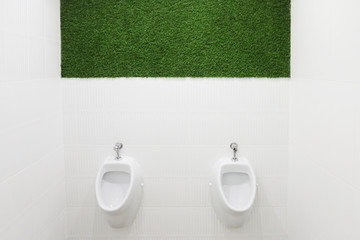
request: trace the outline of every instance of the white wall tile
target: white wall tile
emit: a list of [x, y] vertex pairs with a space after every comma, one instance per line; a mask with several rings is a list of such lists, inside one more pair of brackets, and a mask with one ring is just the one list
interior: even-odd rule
[[1, 39], [2, 49], [1, 47], [2, 55], [1, 81], [17, 80], [17, 81], [26, 79], [28, 72], [28, 55], [27, 38], [23, 36], [18, 33], [7, 32], [3, 32]]
[[2, 7], [0, 11], [1, 21], [2, 24], [0, 25], [2, 30], [5, 30], [9, 32], [21, 34], [25, 36], [27, 32], [27, 8], [28, 6], [27, 1], [19, 0], [15, 0], [0, 6]]
[[230, 142], [235, 139], [242, 145], [281, 144], [287, 144], [287, 124], [288, 118], [287, 114], [277, 113], [244, 113], [240, 114], [234, 113], [229, 113], [221, 114], [217, 113], [205, 114], [200, 114], [194, 113], [189, 118], [189, 132], [187, 142], [194, 144], [207, 144], [211, 145], [216, 144], [222, 144], [226, 142]]
[[171, 206], [182, 207], [191, 206], [202, 207], [210, 205], [209, 196], [209, 179], [205, 178], [145, 178], [144, 181], [145, 184], [144, 189], [144, 195], [143, 204], [145, 207], [164, 206]]
[[[360, 189], [360, 175], [358, 174], [356, 174], [360, 172], [360, 124], [356, 124], [355, 127], [355, 160], [353, 166], [353, 172], [351, 180], [356, 188]], [[356, 108], [355, 122], [358, 123], [360, 122], [360, 100], [357, 105]], [[360, 91], [360, 84], [357, 88], [358, 91]]]
[[[28, 34], [33, 36], [40, 37], [44, 37], [44, 27], [46, 23], [46, 19], [44, 17], [45, 13], [44, 9], [45, 10], [44, 6], [45, 0], [32, 0], [32, 1], [28, 3], [27, 14], [27, 18]], [[59, 28], [57, 28], [57, 31], [59, 31]], [[26, 1], [21, 1], [24, 2]]]
[[292, 61], [292, 68], [293, 76], [297, 77], [290, 84], [290, 130], [289, 162], [288, 209], [289, 239], [295, 240], [312, 239], [316, 240], [360, 239], [360, 231], [357, 225], [359, 212], [359, 178], [358, 131], [359, 127], [358, 108], [360, 102], [359, 91], [359, 74], [358, 69], [360, 48], [358, 43], [360, 38], [359, 31], [352, 31], [359, 28], [360, 16], [356, 13], [360, 8], [359, 2], [351, 0], [340, 1], [315, 1], [305, 0], [293, 2], [292, 7]]
[[67, 239], [66, 230], [67, 232], [66, 225], [66, 212], [64, 211], [53, 221], [52, 221], [48, 224], [42, 229], [38, 232], [35, 233], [33, 237], [34, 239], [43, 240], [50, 240], [48, 239], [57, 240], [62, 240]]
[[90, 177], [95, 178], [98, 170], [101, 164], [106, 158], [108, 155], [112, 154], [113, 150], [105, 146], [94, 146], [78, 145], [73, 146], [65, 146], [64, 152], [65, 158], [66, 175], [68, 178], [81, 177]]
[[262, 229], [263, 227], [261, 219], [261, 214], [260, 207], [255, 206], [251, 210], [251, 214], [249, 217], [240, 228], [229, 228], [223, 225], [215, 216], [214, 221], [215, 225], [214, 232], [214, 236], [227, 239], [227, 238], [244, 237], [242, 236], [247, 237], [251, 236], [252, 237], [264, 234]]
[[[137, 79], [64, 79], [63, 88], [65, 155], [69, 239], [192, 239], [234, 239], [240, 236], [245, 239], [286, 239], [287, 234], [286, 215], [287, 204], [288, 116], [288, 80], [262, 79], [258, 80], [244, 79], [239, 80], [211, 79]], [[120, 154], [133, 157], [141, 166], [144, 178], [144, 196], [141, 208], [133, 225], [125, 229], [115, 230], [109, 227], [96, 203], [94, 188], [95, 177], [99, 167], [106, 157], [113, 154], [112, 145], [119, 140], [125, 144]], [[260, 186], [252, 217], [244, 228], [236, 230], [223, 227], [213, 212], [209, 197], [209, 182], [211, 170], [215, 162], [222, 157], [233, 155], [228, 145], [235, 140], [240, 144], [239, 155], [247, 157], [254, 167]], [[275, 222], [269, 221], [272, 217], [276, 218]]]
[[360, 33], [353, 29], [359, 29], [360, 25], [360, 17], [357, 13], [360, 8], [360, 3], [355, 0], [346, 0], [342, 1], [330, 0], [317, 1], [306, 0], [302, 1], [297, 1], [292, 3], [292, 44], [292, 55], [292, 77], [296, 77], [317, 80], [329, 80], [358, 82], [359, 76], [358, 70], [360, 50], [358, 43], [360, 40]]
[[58, 41], [51, 40], [47, 40], [44, 45], [45, 45], [45, 76], [48, 78], [57, 80], [61, 74], [61, 67], [60, 62], [61, 58], [60, 53], [60, 42]]
[[192, 208], [194, 207], [165, 207], [157, 208], [149, 207], [143, 209], [142, 215], [139, 226], [140, 235], [147, 236], [185, 236], [211, 236], [214, 228], [213, 218], [213, 214], [210, 207]]
[[141, 144], [145, 145], [150, 144], [155, 145], [184, 144], [186, 141], [186, 124], [188, 120], [188, 116], [184, 114], [172, 113], [105, 113], [104, 120], [105, 127], [104, 131], [108, 135], [104, 135], [105, 143], [109, 144], [113, 142], [121, 136], [123, 143], [134, 144]]
[[287, 208], [285, 207], [262, 207], [260, 208], [260, 212], [262, 227], [262, 232], [265, 234], [271, 234], [278, 235], [282, 234], [287, 233]]
[[258, 188], [258, 192], [259, 204], [262, 206], [282, 207], [286, 207], [287, 205], [288, 189], [287, 178], [281, 177], [276, 178], [274, 177], [259, 177], [257, 178]]
[[131, 144], [174, 145], [220, 145], [238, 138], [240, 144], [252, 145], [261, 144], [283, 145], [287, 144], [287, 123], [288, 115], [281, 113], [249, 113], [239, 114], [227, 113], [223, 114], [215, 113], [194, 114], [180, 113], [123, 113], [79, 112], [65, 114], [65, 123], [66, 127], [65, 134], [69, 144], [112, 144], [120, 135], [124, 142]]
[[0, 194], [2, 197], [0, 201], [1, 206], [7, 206], [2, 211], [2, 217], [0, 220], [0, 229], [7, 225], [20, 215], [30, 206], [39, 200], [43, 192], [60, 180], [64, 180], [64, 170], [62, 148], [58, 149], [54, 149], [52, 154], [48, 155], [26, 168], [16, 174], [16, 175], [9, 178], [0, 184]]
[[[45, 0], [43, 4], [44, 4], [44, 32], [45, 37], [52, 40], [59, 42], [60, 40], [60, 30], [59, 32], [60, 26], [60, 10], [59, 12], [60, 6], [60, 1], [55, 0], [49, 1]], [[36, 0], [40, 2], [42, 1], [40, 0]]]
[[[45, 7], [43, 0], [24, 1], [20, 0], [1, 1], [0, 6], [0, 66], [0, 109], [1, 113], [0, 124], [0, 196], [0, 239], [15, 240], [27, 239], [32, 240], [36, 239], [43, 240], [47, 239], [66, 240], [66, 210], [63, 144], [61, 85], [59, 69], [60, 63], [60, 30], [58, 17], [60, 12], [59, 1], [51, 1], [53, 5], [47, 5], [46, 11], [50, 14], [57, 13], [45, 21], [44, 15]], [[47, 26], [53, 26], [52, 31], [46, 39], [44, 30], [45, 22]]]
[[[41, 38], [38, 36], [29, 36], [27, 42], [28, 40], [28, 72], [29, 72], [27, 76], [28, 79], [39, 79], [45, 78], [45, 60], [46, 62], [45, 56], [46, 52], [45, 51], [46, 45], [45, 47], [46, 40]], [[54, 62], [54, 59], [53, 61], [50, 62]]]
[[129, 239], [138, 238], [137, 234], [140, 232], [139, 227], [140, 220], [142, 219], [142, 208], [139, 209], [139, 212], [133, 224], [132, 225], [125, 228], [115, 229], [110, 227], [105, 218], [105, 216], [101, 209], [100, 210], [97, 206], [91, 211], [94, 211], [95, 215], [94, 216], [94, 222], [93, 235], [95, 239]]
[[3, 158], [3, 167], [4, 171], [1, 171], [0, 182], [35, 162], [53, 152], [58, 147], [62, 145], [61, 119], [59, 115], [54, 117], [50, 115], [49, 117], [33, 122], [28, 123], [15, 127], [11, 127], [0, 134], [1, 138], [0, 145], [0, 153]]
[[95, 178], [69, 178], [71, 179], [67, 179], [66, 183], [67, 205], [67, 206], [72, 207], [83, 207], [94, 206], [96, 205], [95, 184]]
[[68, 237], [67, 240], [94, 240], [94, 238], [92, 237]]
[[92, 207], [82, 207], [74, 208], [68, 207], [67, 210], [67, 224], [68, 224], [67, 228], [67, 232], [68, 236], [70, 239], [74, 237], [84, 238], [88, 238], [92, 237], [94, 233], [95, 209]]
[[[105, 81], [98, 79], [78, 79], [76, 82], [72, 79], [63, 79], [64, 82], [63, 87], [63, 94], [64, 98], [63, 99], [64, 111], [76, 112], [77, 111], [102, 111], [104, 108], [104, 98], [101, 97], [104, 96], [104, 87]], [[123, 104], [125, 103], [121, 103], [120, 106]], [[107, 92], [106, 96], [109, 94]]]
[[8, 82], [0, 84], [0, 106], [2, 110], [2, 116], [0, 120], [0, 132], [3, 132], [10, 128], [15, 127], [25, 122], [29, 122], [49, 116], [51, 114], [61, 114], [61, 98], [60, 83], [56, 83], [43, 80], [37, 81], [25, 81], [20, 83], [16, 82]]
[[[287, 112], [288, 104], [287, 80], [271, 80], [269, 84], [268, 79], [256, 79], [258, 80], [246, 79], [237, 80], [231, 79], [206, 79], [206, 88], [204, 88], [204, 80], [194, 79], [155, 79], [149, 78], [145, 80], [139, 78], [133, 79], [64, 79], [68, 83], [63, 87], [69, 91], [73, 91], [76, 98], [72, 104], [75, 104], [89, 100], [93, 102], [86, 105], [82, 105], [83, 108], [98, 110], [102, 107], [99, 103], [104, 103], [104, 110], [108, 112], [195, 112], [206, 112], [210, 111], [225, 112]], [[88, 94], [102, 91], [106, 93], [103, 97], [96, 94], [90, 98]], [[69, 102], [65, 98], [64, 102]]]
[[2, 231], [0, 233], [1, 239], [16, 240], [21, 239], [25, 239], [29, 236], [33, 235], [41, 229], [49, 222], [54, 220], [64, 209], [65, 203], [64, 187], [64, 183], [65, 182], [61, 181], [52, 186], [52, 188], [46, 191], [39, 200], [27, 209], [25, 210], [24, 214], [17, 219], [16, 224], [12, 224]]

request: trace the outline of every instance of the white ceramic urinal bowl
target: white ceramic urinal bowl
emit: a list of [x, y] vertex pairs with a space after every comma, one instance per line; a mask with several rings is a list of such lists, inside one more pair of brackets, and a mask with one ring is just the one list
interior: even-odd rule
[[240, 158], [236, 161], [230, 158], [223, 158], [215, 164], [212, 174], [210, 194], [211, 192], [212, 203], [216, 214], [219, 220], [227, 226], [232, 227], [239, 227], [245, 222], [249, 214], [255, 199], [256, 193], [256, 179], [252, 168], [247, 159], [243, 158]]
[[99, 169], [96, 179], [96, 196], [98, 205], [103, 211], [108, 222], [111, 226], [116, 228], [128, 226], [133, 222], [137, 214], [141, 202], [143, 189], [143, 182], [140, 167], [131, 157], [123, 157], [119, 159], [115, 159], [114, 157], [108, 157]]

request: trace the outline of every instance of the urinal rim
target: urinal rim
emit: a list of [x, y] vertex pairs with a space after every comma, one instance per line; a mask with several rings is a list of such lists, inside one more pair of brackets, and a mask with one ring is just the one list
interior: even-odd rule
[[[111, 157], [108, 157], [104, 162], [98, 172], [96, 179], [96, 196], [98, 204], [103, 211], [111, 213], [118, 211], [124, 207], [130, 196], [134, 183], [134, 169], [131, 163], [132, 159], [128, 157], [124, 157], [123, 156], [121, 160], [115, 160]], [[115, 208], [110, 208], [105, 205], [102, 199], [100, 189], [101, 187], [100, 182], [105, 174], [106, 173], [111, 171], [106, 171], [105, 172], [104, 167], [111, 164], [120, 165], [127, 165], [129, 168], [130, 182], [128, 190], [124, 198], [119, 206]], [[118, 172], [121, 170], [116, 170], [114, 171]]]
[[[236, 162], [220, 161], [219, 165], [216, 172], [216, 177], [218, 188], [220, 192], [222, 199], [227, 207], [232, 211], [237, 213], [241, 213], [245, 212], [251, 208], [252, 207], [255, 200], [256, 194], [256, 178], [253, 170], [251, 166], [246, 158], [243, 158]], [[225, 196], [222, 186], [222, 175], [225, 173], [232, 173], [232, 172], [236, 173], [241, 172], [239, 173], [244, 173], [249, 175], [249, 181], [253, 180], [253, 184], [251, 193], [251, 197], [249, 203], [242, 208], [236, 208], [231, 205]], [[225, 166], [229, 166], [230, 165], [240, 165], [245, 166], [248, 168], [249, 172], [234, 170], [235, 171], [227, 171], [223, 172], [222, 170]]]

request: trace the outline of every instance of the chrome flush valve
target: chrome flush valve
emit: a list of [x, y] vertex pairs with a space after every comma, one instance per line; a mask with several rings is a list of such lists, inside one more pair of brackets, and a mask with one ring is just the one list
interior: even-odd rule
[[123, 144], [118, 142], [114, 145], [113, 149], [116, 153], [116, 155], [115, 159], [119, 160], [120, 159], [121, 159], [120, 153], [120, 149], [122, 149], [123, 145]]
[[238, 161], [238, 159], [236, 155], [238, 150], [238, 144], [234, 142], [235, 143], [231, 143], [230, 147], [233, 151], [233, 156], [232, 160], [234, 161]]

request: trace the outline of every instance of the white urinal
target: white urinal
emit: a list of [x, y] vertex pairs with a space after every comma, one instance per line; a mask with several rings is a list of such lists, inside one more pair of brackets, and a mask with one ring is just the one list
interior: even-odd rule
[[[213, 207], [218, 218], [224, 225], [231, 227], [240, 227], [246, 220], [254, 203], [256, 194], [256, 179], [252, 168], [247, 159], [243, 158], [237, 158], [234, 153], [234, 157], [223, 158], [218, 161], [213, 168], [212, 177], [210, 185], [211, 186], [210, 190]], [[234, 150], [235, 146], [236, 146], [235, 154], [237, 150], [237, 145], [232, 144]]]
[[99, 206], [103, 211], [110, 226], [117, 228], [128, 226], [133, 222], [137, 214], [141, 202], [143, 191], [143, 182], [140, 167], [135, 160], [129, 157], [122, 157], [120, 158], [118, 153], [118, 157], [109, 157], [104, 161], [97, 174], [95, 186], [97, 202]]

